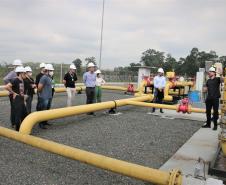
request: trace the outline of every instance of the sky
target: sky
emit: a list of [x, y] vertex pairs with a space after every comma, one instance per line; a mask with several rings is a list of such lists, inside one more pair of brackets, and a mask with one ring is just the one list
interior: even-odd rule
[[[208, 51], [212, 50], [216, 51], [218, 55], [226, 55], [226, 0], [105, 0], [105, 10], [103, 35], [102, 68], [107, 69], [111, 69], [118, 66], [126, 66], [133, 62], [138, 63], [144, 51], [151, 48], [168, 53], [177, 58], [187, 56], [193, 47], [197, 47], [202, 51]], [[71, 63], [74, 59], [79, 58], [83, 60], [87, 57], [95, 56], [99, 63], [100, 36], [102, 5], [102, 0], [18, 0], [0, 0], [0, 63], [5, 61], [9, 63], [18, 58], [26, 62], [41, 62], [64, 63]]]

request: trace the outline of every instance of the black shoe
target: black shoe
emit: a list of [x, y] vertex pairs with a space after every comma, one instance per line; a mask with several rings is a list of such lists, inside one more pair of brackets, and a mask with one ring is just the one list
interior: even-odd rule
[[95, 116], [94, 112], [89, 112], [91, 113], [87, 113], [87, 115], [91, 115]]
[[53, 125], [47, 122], [45, 123], [43, 124], [45, 125], [50, 126]]
[[210, 124], [206, 124], [201, 127], [203, 128], [210, 128]]
[[164, 113], [163, 110], [160, 110], [160, 113]]
[[216, 132], [217, 128], [217, 124], [216, 126], [215, 124], [212, 130], [215, 130]]
[[156, 111], [153, 109], [152, 112], [153, 113]]
[[42, 129], [47, 129], [44, 124], [39, 124], [39, 127]]

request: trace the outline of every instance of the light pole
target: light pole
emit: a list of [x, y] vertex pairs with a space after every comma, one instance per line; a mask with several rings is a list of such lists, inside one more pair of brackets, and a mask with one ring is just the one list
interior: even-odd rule
[[103, 0], [102, 7], [102, 16], [101, 29], [101, 33], [100, 44], [100, 48], [99, 63], [99, 69], [101, 69], [102, 55], [102, 50], [103, 36], [103, 30], [104, 18], [104, 14], [105, 0]]

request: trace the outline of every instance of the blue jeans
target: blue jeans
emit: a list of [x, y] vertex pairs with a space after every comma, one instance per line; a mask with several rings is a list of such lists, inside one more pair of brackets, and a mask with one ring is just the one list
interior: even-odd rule
[[[38, 100], [39, 103], [37, 104], [39, 104], [38, 109], [38, 111], [48, 110], [50, 107], [51, 102], [52, 98], [46, 99], [39, 97]], [[45, 125], [47, 122], [48, 121], [44, 121], [38, 124], [42, 125]]]

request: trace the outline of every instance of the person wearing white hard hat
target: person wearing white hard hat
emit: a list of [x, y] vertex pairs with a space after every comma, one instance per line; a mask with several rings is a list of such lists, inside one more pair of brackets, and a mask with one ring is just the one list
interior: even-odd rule
[[35, 83], [37, 87], [38, 85], [38, 84], [41, 78], [45, 73], [45, 63], [41, 63], [39, 66], [40, 70], [40, 73], [36, 75]]
[[5, 88], [12, 94], [13, 113], [15, 127], [16, 131], [20, 131], [19, 130], [21, 123], [26, 116], [27, 114], [25, 104], [25, 90], [24, 83], [25, 75], [25, 71], [24, 67], [20, 66], [16, 67], [15, 71], [17, 75], [17, 77], [9, 82], [6, 86]]
[[75, 83], [77, 80], [76, 70], [76, 66], [73, 64], [71, 64], [69, 68], [69, 71], [64, 75], [64, 79], [63, 82], [66, 88], [67, 94], [67, 105], [68, 107], [72, 105], [72, 101], [75, 97], [76, 88], [75, 87]]
[[[164, 97], [164, 90], [166, 83], [166, 79], [164, 75], [164, 70], [161, 68], [159, 68], [157, 72], [158, 72], [158, 75], [154, 77], [154, 102], [157, 103], [162, 104], [162, 101]], [[160, 107], [160, 112], [163, 113], [162, 107], [161, 109]], [[154, 109], [153, 107], [152, 112], [155, 112], [155, 108]]]
[[[13, 68], [13, 70], [8, 73], [3, 79], [5, 85], [9, 83], [14, 79], [17, 78], [17, 74], [16, 74], [15, 70], [17, 66], [22, 66], [22, 61], [19, 59], [15, 59], [17, 60], [14, 60], [12, 64]], [[12, 104], [13, 98], [11, 93], [9, 93], [9, 97], [11, 109], [11, 114], [10, 112], [11, 116], [10, 115], [11, 126], [14, 127], [15, 125], [13, 115], [13, 106]]]
[[[38, 87], [39, 82], [41, 78], [45, 73], [46, 72], [45, 67], [45, 63], [41, 63], [39, 66], [40, 70], [40, 72], [36, 75], [35, 82], [36, 87]], [[37, 101], [36, 110], [37, 112], [39, 109], [39, 105], [40, 107], [39, 103], [41, 102]], [[37, 96], [39, 96], [39, 93], [37, 93]], [[39, 98], [38, 99], [39, 101]]]
[[27, 113], [29, 114], [31, 113], [32, 105], [33, 96], [35, 93], [34, 88], [35, 90], [36, 86], [33, 78], [32, 77], [32, 70], [30, 66], [26, 66], [25, 69], [26, 75], [25, 73], [26, 78], [24, 80], [25, 89], [25, 93], [27, 96], [26, 101], [26, 105]]
[[[52, 90], [52, 79], [54, 72], [53, 74], [54, 69], [52, 65], [53, 64], [46, 64], [45, 67], [45, 73], [41, 78], [39, 82], [37, 90], [39, 95], [38, 94], [38, 98], [39, 104], [38, 111], [47, 110], [50, 108], [51, 103], [53, 95]], [[39, 127], [43, 129], [46, 129], [46, 125], [51, 125], [46, 122], [48, 121], [44, 121], [44, 122], [39, 123]]]
[[95, 92], [96, 102], [99, 102], [97, 103], [101, 102], [102, 94], [102, 88], [101, 86], [106, 83], [101, 74], [101, 72], [99, 69], [96, 71], [95, 72], [97, 76], [96, 77], [96, 85], [95, 90], [96, 90]]
[[[88, 71], [87, 72], [83, 74], [83, 81], [86, 87], [86, 94], [87, 98], [86, 102], [87, 104], [91, 104], [95, 102], [95, 95], [96, 73], [94, 72], [95, 70], [95, 65], [93, 63], [89, 63], [87, 66]], [[94, 114], [92, 111], [91, 113], [87, 113], [90, 115], [94, 115]]]
[[213, 119], [214, 125], [213, 130], [217, 130], [217, 122], [219, 115], [218, 111], [219, 107], [219, 100], [221, 95], [220, 92], [221, 77], [216, 77], [216, 68], [213, 66], [209, 68], [208, 74], [209, 78], [206, 83], [206, 88], [205, 86], [204, 91], [207, 91], [207, 96], [205, 101], [206, 105], [206, 116], [207, 120], [205, 125], [202, 126], [202, 128], [211, 128], [211, 111], [213, 107]]

